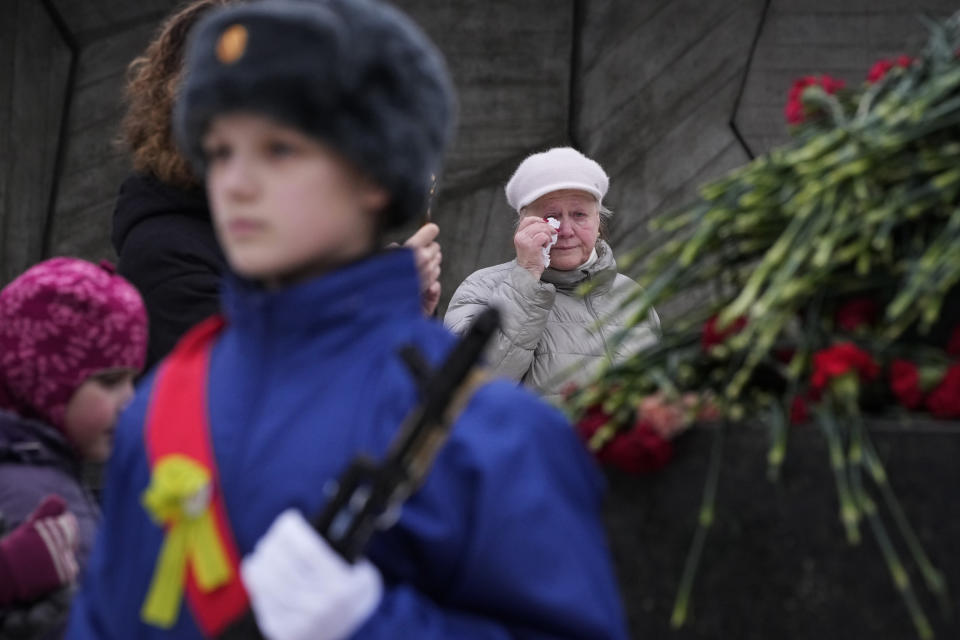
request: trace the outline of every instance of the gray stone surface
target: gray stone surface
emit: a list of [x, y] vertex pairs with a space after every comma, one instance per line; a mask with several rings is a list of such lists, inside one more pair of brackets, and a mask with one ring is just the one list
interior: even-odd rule
[[0, 285], [43, 257], [45, 233], [55, 179], [61, 116], [68, 89], [67, 83], [71, 52], [40, 2], [33, 0], [9, 0], [4, 4], [0, 28]]
[[475, 269], [508, 260], [512, 258], [512, 231], [515, 220], [501, 189], [518, 163], [530, 152], [566, 143], [570, 112], [570, 84], [574, 2], [512, 2], [508, 0], [469, 3], [440, 0], [405, 0], [399, 4], [421, 24], [445, 54], [459, 94], [459, 123], [455, 142], [440, 183], [439, 193], [432, 212], [441, 229], [440, 241], [444, 252], [441, 311], [460, 282]]
[[[690, 619], [680, 631], [669, 628], [672, 607], [697, 522], [714, 432], [699, 428], [677, 438], [675, 458], [662, 471], [646, 476], [630, 476], [612, 471], [608, 473], [609, 490], [605, 513], [615, 562], [634, 638], [645, 640], [754, 640], [781, 639], [908, 640], [918, 637], [866, 521], [861, 525], [862, 543], [848, 546], [839, 519], [835, 483], [823, 437], [814, 424], [791, 428], [786, 460], [778, 483], [766, 480], [767, 430], [759, 425], [734, 425], [726, 432], [713, 527], [709, 530], [693, 590]], [[904, 563], [916, 593], [939, 639], [960, 638], [958, 582], [960, 575], [960, 556], [954, 551], [960, 531], [960, 517], [952, 488], [960, 484], [960, 424], [939, 421], [900, 427], [888, 421], [871, 423], [871, 437], [888, 472], [891, 486], [930, 559], [946, 576], [954, 615], [948, 620], [925, 586], [884, 501], [869, 478], [863, 484], [878, 504], [882, 521]]]
[[[797, 75], [828, 72], [857, 83], [875, 58], [914, 51], [926, 35], [914, 16], [922, 12], [943, 16], [956, 7], [946, 0], [800, 0], [707, 0], [566, 0], [492, 1], [402, 0], [398, 3], [420, 22], [446, 55], [461, 97], [458, 133], [433, 209], [445, 255], [441, 308], [467, 273], [511, 257], [513, 216], [502, 195], [502, 186], [524, 155], [558, 144], [574, 144], [599, 160], [613, 177], [607, 203], [617, 212], [609, 238], [618, 252], [647, 236], [646, 223], [654, 215], [672, 210], [694, 196], [696, 187], [749, 159], [730, 124], [734, 123], [753, 152], [761, 152], [787, 139], [781, 112], [788, 87]], [[109, 231], [114, 194], [129, 163], [113, 143], [122, 111], [121, 95], [126, 65], [144, 48], [161, 15], [177, 4], [174, 0], [50, 0], [49, 5], [61, 17], [80, 48], [62, 159], [57, 173], [51, 125], [62, 102], [50, 93], [64, 80], [67, 51], [56, 40], [43, 2], [8, 2], [0, 35], [0, 151], [18, 150], [17, 161], [0, 169], [1, 283], [43, 254], [42, 237], [49, 234], [48, 253], [69, 253], [94, 259], [112, 256]], [[53, 195], [56, 200], [55, 219], [47, 232], [38, 216]], [[39, 56], [12, 56], [35, 45]], [[6, 126], [14, 115], [27, 121], [21, 126]]]
[[123, 114], [123, 91], [128, 63], [142, 51], [155, 29], [154, 23], [143, 23], [92, 43], [82, 49], [78, 62], [72, 102], [66, 129], [67, 134], [55, 214], [50, 234], [52, 255], [69, 254], [92, 258], [113, 258], [110, 242], [111, 217], [118, 186], [129, 169], [129, 161], [117, 141], [119, 132], [118, 127]]
[[460, 117], [455, 145], [449, 156], [443, 178], [444, 188], [461, 190], [501, 179], [532, 149], [565, 142], [569, 113], [569, 90], [573, 1], [563, 0], [558, 2], [495, 0], [484, 2], [450, 2], [446, 0], [404, 0], [397, 3], [420, 23], [445, 55], [459, 94]]
[[154, 23], [175, 7], [183, 3], [182, 0], [49, 0], [51, 5], [69, 27], [75, 38], [83, 44], [91, 42], [118, 31], [122, 31], [144, 22]]
[[[690, 198], [698, 184], [746, 161], [728, 124], [748, 60], [750, 38], [742, 36], [754, 32], [764, 3], [760, 1], [729, 3], [669, 2], [653, 13], [649, 6], [660, 3], [637, 3], [627, 10], [617, 2], [587, 3], [584, 52], [601, 46], [589, 44], [593, 39], [616, 43], [591, 58], [584, 56], [577, 135], [587, 154], [596, 157], [612, 176], [608, 205], [620, 214], [612, 233], [615, 250], [631, 245], [646, 234], [645, 220]], [[601, 13], [609, 13], [634, 27], [621, 40], [604, 40], [604, 34], [591, 31], [590, 26], [611, 20]]]

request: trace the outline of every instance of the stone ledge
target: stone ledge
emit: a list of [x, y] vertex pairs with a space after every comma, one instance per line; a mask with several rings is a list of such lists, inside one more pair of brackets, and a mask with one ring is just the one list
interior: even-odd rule
[[[726, 435], [715, 522], [708, 536], [693, 592], [691, 616], [683, 630], [670, 631], [669, 622], [674, 597], [695, 527], [712, 439], [709, 429], [696, 429], [678, 438], [675, 460], [658, 474], [638, 478], [608, 470], [609, 487], [605, 518], [633, 635], [637, 638], [765, 640], [775, 638], [909, 639], [916, 637], [908, 612], [892, 583], [882, 557], [865, 523], [861, 545], [848, 547], [838, 516], [836, 489], [823, 438], [815, 426], [793, 427], [780, 482], [772, 483], [766, 478], [767, 435], [762, 425], [731, 427]], [[960, 638], [960, 555], [951, 551], [960, 539], [960, 513], [956, 496], [960, 480], [960, 424], [926, 421], [876, 420], [867, 424], [899, 500], [933, 562], [943, 571], [950, 585], [955, 615], [952, 622], [945, 621], [910, 562], [910, 577], [939, 638]], [[885, 508], [881, 512], [899, 553], [906, 559], [908, 553]]]

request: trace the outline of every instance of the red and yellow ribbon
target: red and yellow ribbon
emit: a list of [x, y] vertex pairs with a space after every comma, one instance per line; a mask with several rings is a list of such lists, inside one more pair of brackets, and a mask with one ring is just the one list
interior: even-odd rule
[[189, 565], [201, 590], [209, 592], [229, 582], [233, 573], [225, 548], [217, 530], [211, 506], [211, 476], [209, 470], [187, 456], [172, 454], [160, 459], [152, 470], [151, 483], [142, 496], [142, 503], [154, 521], [167, 529], [147, 596], [141, 610], [141, 618], [147, 623], [164, 628], [171, 628], [178, 618]]

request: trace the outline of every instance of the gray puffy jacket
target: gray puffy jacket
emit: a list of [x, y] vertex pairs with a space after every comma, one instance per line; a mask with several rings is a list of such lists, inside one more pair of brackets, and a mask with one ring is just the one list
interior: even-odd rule
[[[453, 296], [444, 319], [445, 325], [456, 333], [463, 333], [477, 314], [491, 304], [501, 311], [501, 328], [487, 352], [488, 362], [497, 374], [519, 380], [555, 402], [569, 383], [586, 383], [609, 358], [618, 362], [657, 340], [660, 320], [652, 309], [647, 321], [635, 327], [621, 341], [612, 340], [622, 331], [630, 312], [617, 310], [618, 302], [640, 288], [633, 280], [619, 273], [609, 245], [599, 240], [597, 247], [598, 259], [590, 268], [568, 271], [545, 269], [539, 281], [514, 261], [475, 271], [459, 286]], [[576, 287], [589, 281], [595, 285], [586, 298], [575, 295]]]

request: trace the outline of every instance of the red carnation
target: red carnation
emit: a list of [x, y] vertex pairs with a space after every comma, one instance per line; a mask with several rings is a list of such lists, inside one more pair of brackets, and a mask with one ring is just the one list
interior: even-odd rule
[[883, 59], [876, 62], [872, 65], [867, 75], [867, 81], [869, 84], [873, 84], [882, 79], [894, 65], [892, 61]]
[[785, 108], [785, 115], [788, 123], [792, 125], [800, 125], [806, 118], [806, 112], [802, 100], [803, 93], [806, 88], [812, 86], [820, 86], [827, 94], [834, 94], [845, 86], [844, 81], [833, 78], [827, 75], [822, 75], [819, 79], [814, 76], [806, 76], [795, 81], [788, 93], [788, 98]]
[[913, 60], [910, 56], [902, 55], [893, 60], [882, 59], [876, 62], [870, 69], [867, 76], [867, 83], [873, 84], [883, 79], [890, 70], [895, 67], [906, 68], [912, 64]]
[[629, 431], [618, 435], [605, 447], [599, 453], [598, 458], [601, 462], [609, 464], [629, 473], [636, 474], [650, 473], [663, 468], [671, 460], [673, 453], [673, 447], [670, 441], [659, 436], [650, 424], [644, 421], [639, 421]]
[[811, 389], [817, 397], [831, 381], [852, 371], [856, 371], [862, 380], [871, 380], [876, 378], [880, 370], [870, 354], [850, 342], [842, 342], [817, 352], [813, 355], [813, 370], [811, 380]]
[[852, 332], [863, 326], [872, 325], [875, 321], [878, 315], [880, 309], [879, 305], [875, 300], [865, 297], [850, 300], [841, 305], [837, 310], [835, 314], [835, 324], [843, 331], [848, 332]]
[[922, 404], [924, 395], [920, 382], [919, 370], [915, 364], [907, 360], [897, 359], [891, 362], [890, 371], [890, 387], [902, 405], [910, 409], [916, 409]]
[[947, 353], [951, 356], [955, 357], [960, 356], [960, 325], [957, 325], [953, 330], [947, 346]]
[[803, 90], [809, 86], [817, 85], [816, 77], [812, 76], [806, 76], [795, 81], [788, 93], [788, 99], [785, 108], [785, 115], [788, 123], [794, 125], [802, 123], [805, 118], [805, 113], [801, 98]]
[[808, 405], [806, 399], [798, 395], [793, 398], [790, 409], [790, 423], [796, 425], [808, 422], [810, 418]]
[[604, 412], [600, 404], [595, 404], [588, 408], [575, 427], [582, 440], [587, 444], [597, 431], [612, 420], [612, 416]]
[[701, 343], [703, 351], [708, 351], [713, 347], [721, 344], [731, 336], [742, 331], [748, 322], [746, 316], [740, 316], [732, 322], [725, 328], [721, 330], [717, 328], [718, 316], [715, 315], [708, 319], [703, 328]]
[[950, 366], [940, 384], [928, 395], [926, 402], [927, 407], [933, 415], [939, 418], [960, 418], [960, 363]]

